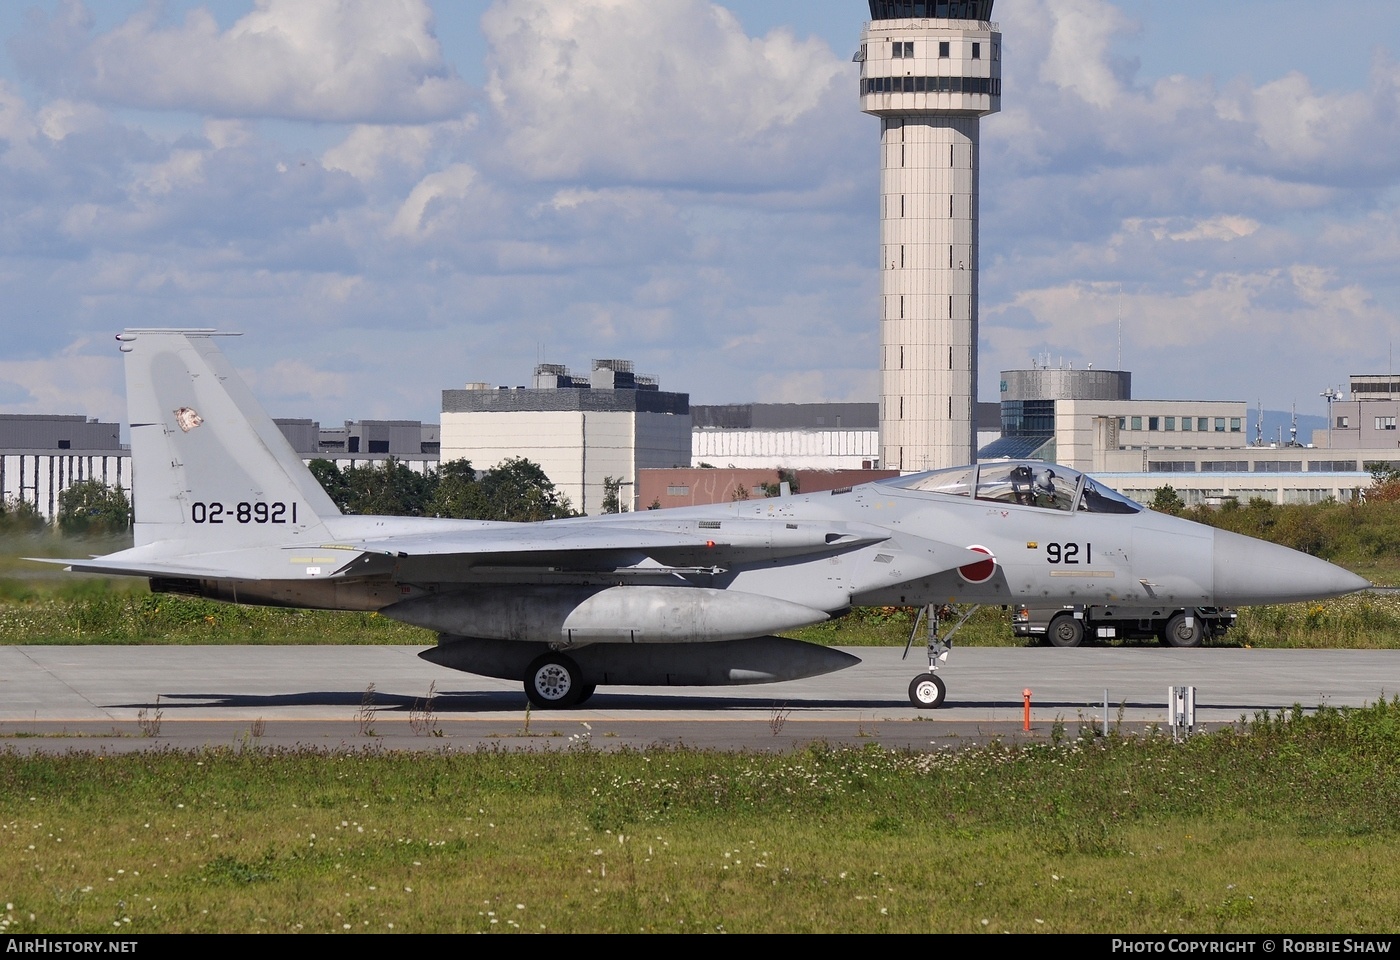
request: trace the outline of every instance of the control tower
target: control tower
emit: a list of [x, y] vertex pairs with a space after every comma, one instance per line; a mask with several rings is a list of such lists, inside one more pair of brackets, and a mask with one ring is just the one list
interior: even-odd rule
[[978, 159], [980, 118], [1001, 109], [1001, 38], [998, 25], [990, 21], [994, 0], [869, 0], [871, 20], [864, 28], [859, 54], [861, 110], [881, 118], [880, 245], [881, 281], [880, 466], [910, 472], [971, 463], [975, 459], [978, 325]]

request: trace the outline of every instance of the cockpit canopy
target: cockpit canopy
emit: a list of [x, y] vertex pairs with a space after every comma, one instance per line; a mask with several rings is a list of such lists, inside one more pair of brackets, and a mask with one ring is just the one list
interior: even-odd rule
[[957, 467], [894, 478], [878, 482], [903, 489], [975, 498], [982, 500], [1071, 512], [1133, 514], [1144, 509], [1141, 505], [1102, 485], [1085, 474], [1064, 466], [1037, 461], [993, 461], [976, 465]]

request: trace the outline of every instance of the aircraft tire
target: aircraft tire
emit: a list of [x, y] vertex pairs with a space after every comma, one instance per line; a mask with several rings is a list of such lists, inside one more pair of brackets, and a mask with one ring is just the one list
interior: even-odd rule
[[543, 709], [559, 709], [573, 706], [585, 698], [585, 689], [591, 694], [591, 689], [584, 684], [577, 664], [570, 658], [562, 654], [550, 652], [537, 657], [527, 668], [524, 684], [527, 697], [533, 706]]
[[581, 705], [588, 701], [596, 691], [596, 684], [586, 684], [580, 690], [578, 698], [575, 700], [574, 705]]
[[916, 677], [911, 681], [908, 692], [911, 703], [918, 709], [936, 709], [942, 705], [946, 697], [946, 687], [942, 680], [936, 674], [928, 673]]
[[1206, 625], [1199, 615], [1192, 615], [1189, 626], [1187, 613], [1179, 612], [1169, 618], [1163, 630], [1163, 639], [1168, 646], [1187, 648], [1202, 646]]
[[1085, 634], [1083, 621], [1075, 618], [1069, 614], [1061, 614], [1053, 618], [1047, 628], [1046, 635], [1047, 642], [1054, 647], [1072, 648], [1080, 646], [1083, 642]]

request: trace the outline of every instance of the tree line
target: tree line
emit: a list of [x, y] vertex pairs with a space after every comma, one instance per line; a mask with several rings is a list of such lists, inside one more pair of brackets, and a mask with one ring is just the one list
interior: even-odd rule
[[[384, 461], [342, 468], [330, 460], [316, 459], [309, 464], [312, 473], [342, 513], [362, 515], [418, 516], [529, 522], [577, 515], [568, 497], [558, 491], [539, 465], [522, 458], [511, 458], [486, 471], [477, 471], [464, 458], [443, 464], [439, 469], [420, 473], [392, 457]], [[65, 535], [84, 536], [123, 533], [133, 521], [132, 505], [125, 491], [94, 478], [73, 483], [59, 494], [55, 525]], [[0, 533], [38, 533], [50, 526], [36, 505], [19, 497], [0, 501]], [[613, 483], [603, 511], [620, 512], [625, 509], [618, 495], [619, 484]]]
[[444, 462], [438, 470], [417, 473], [405, 463], [392, 458], [383, 461], [344, 468], [322, 458], [309, 462], [311, 472], [343, 513], [361, 515], [416, 516], [529, 522], [577, 515], [568, 497], [559, 492], [538, 464], [523, 458], [510, 458], [483, 472], [476, 471], [467, 459]]

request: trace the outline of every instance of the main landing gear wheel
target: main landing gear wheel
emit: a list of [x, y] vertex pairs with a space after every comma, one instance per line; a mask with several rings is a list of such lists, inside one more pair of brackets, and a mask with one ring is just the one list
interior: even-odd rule
[[535, 659], [527, 669], [524, 685], [526, 694], [531, 704], [542, 709], [552, 709], [565, 708], [579, 703], [593, 692], [593, 686], [584, 684], [578, 666], [567, 656], [557, 653], [546, 653]]
[[946, 696], [946, 688], [944, 682], [935, 674], [929, 673], [915, 677], [909, 687], [909, 697], [912, 704], [919, 709], [935, 709], [942, 705]]
[[1163, 639], [1168, 646], [1177, 647], [1198, 647], [1202, 645], [1206, 625], [1201, 617], [1193, 614], [1177, 613], [1167, 620], [1163, 633]]
[[1048, 626], [1046, 637], [1049, 643], [1055, 647], [1071, 648], [1081, 646], [1085, 633], [1083, 621], [1075, 618], [1068, 614], [1060, 614], [1055, 617]]

